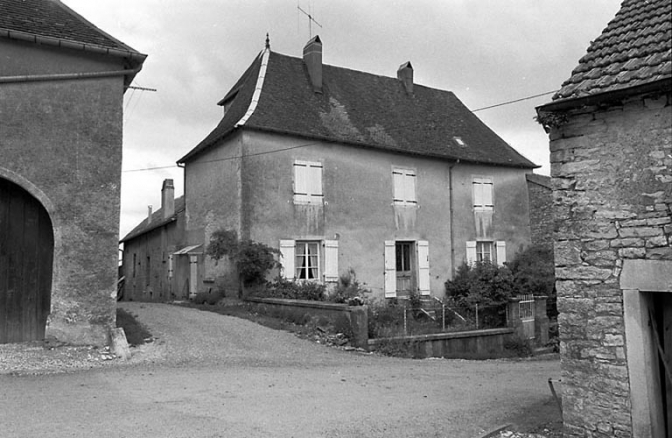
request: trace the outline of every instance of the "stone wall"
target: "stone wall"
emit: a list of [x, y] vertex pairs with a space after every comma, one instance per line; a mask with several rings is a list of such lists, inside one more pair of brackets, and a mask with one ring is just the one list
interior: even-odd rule
[[630, 394], [624, 321], [623, 295], [618, 282], [623, 262], [627, 259], [672, 260], [672, 111], [669, 94], [652, 98], [632, 98], [611, 106], [587, 107], [567, 112], [567, 124], [551, 129], [551, 159], [555, 223], [555, 256], [562, 363], [563, 402], [566, 437], [632, 437]]
[[552, 190], [550, 178], [542, 175], [528, 174], [527, 177], [528, 195], [530, 208], [530, 219], [531, 239], [532, 245], [545, 247], [551, 249], [553, 244], [553, 226], [554, 222], [553, 213], [553, 203]]

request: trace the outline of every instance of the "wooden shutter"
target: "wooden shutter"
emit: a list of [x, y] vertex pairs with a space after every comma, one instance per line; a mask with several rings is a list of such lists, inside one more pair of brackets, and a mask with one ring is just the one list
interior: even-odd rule
[[429, 251], [428, 249], [429, 245], [428, 241], [418, 241], [417, 244], [418, 268], [418, 287], [421, 295], [430, 295], [430, 281], [429, 258]]
[[282, 277], [291, 280], [295, 278], [295, 240], [280, 240], [280, 250], [282, 257], [281, 263], [283, 267], [281, 273]]
[[384, 286], [385, 298], [392, 298], [396, 297], [396, 250], [395, 241], [385, 241], [384, 254], [384, 264], [385, 268], [384, 273]]
[[311, 201], [316, 202], [321, 202], [322, 193], [322, 165], [319, 163], [310, 163], [308, 166], [308, 194]]
[[394, 202], [400, 203], [404, 201], [404, 180], [403, 182], [404, 176], [401, 171], [395, 170], [393, 173], [393, 198]]
[[308, 168], [306, 163], [300, 162], [294, 162], [294, 200], [300, 202], [308, 202]]
[[499, 266], [503, 266], [506, 261], [506, 242], [504, 241], [498, 241], [495, 243], [496, 249], [497, 265]]
[[407, 171], [405, 177], [405, 201], [408, 203], [415, 203], [416, 199], [416, 186], [415, 188], [416, 178], [414, 171]]
[[338, 240], [326, 240], [324, 243], [324, 282], [334, 282], [338, 281]]
[[486, 209], [492, 209], [494, 204], [493, 203], [493, 185], [492, 180], [488, 179], [483, 179], [482, 187], [483, 199], [483, 207]]
[[475, 208], [479, 208], [483, 207], [483, 186], [481, 178], [474, 178], [472, 183], [473, 189], [473, 205]]
[[476, 251], [476, 241], [467, 241], [466, 244], [466, 260], [467, 264], [472, 265], [476, 262], [477, 258]]

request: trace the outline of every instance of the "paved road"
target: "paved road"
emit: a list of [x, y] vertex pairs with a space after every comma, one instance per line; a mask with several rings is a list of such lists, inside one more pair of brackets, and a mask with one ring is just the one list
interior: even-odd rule
[[0, 374], [0, 437], [349, 437], [433, 437], [470, 438], [550, 401], [547, 378], [560, 375], [557, 361], [502, 361], [420, 360], [399, 359], [353, 353], [326, 347], [302, 340], [289, 333], [271, 330], [244, 320], [168, 305], [124, 303], [124, 307], [137, 315], [159, 339], [155, 344], [136, 352], [131, 364], [57, 374], [13, 376]]

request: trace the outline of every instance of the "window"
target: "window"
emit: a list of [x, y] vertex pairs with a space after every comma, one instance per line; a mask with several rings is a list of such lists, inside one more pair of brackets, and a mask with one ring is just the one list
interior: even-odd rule
[[315, 280], [319, 279], [319, 248], [317, 242], [296, 242], [295, 249], [295, 278], [303, 280]]
[[492, 252], [493, 246], [493, 242], [476, 242], [476, 261], [481, 262], [488, 262], [492, 263], [494, 261]]
[[471, 265], [477, 262], [488, 262], [502, 266], [503, 266], [506, 261], [506, 241], [466, 241], [466, 255], [467, 263]]
[[290, 279], [312, 281], [334, 282], [338, 280], [338, 240], [311, 241], [280, 240], [280, 250], [282, 257], [283, 277]]
[[322, 164], [316, 162], [298, 161], [294, 162], [294, 202], [298, 204], [323, 204], [322, 178]]
[[393, 169], [393, 187], [394, 191], [393, 195], [395, 204], [404, 205], [417, 205], [416, 196], [416, 175], [415, 171], [406, 169]]
[[473, 193], [474, 209], [477, 211], [492, 211], [494, 206], [493, 201], [493, 184], [491, 178], [479, 177], [473, 177]]

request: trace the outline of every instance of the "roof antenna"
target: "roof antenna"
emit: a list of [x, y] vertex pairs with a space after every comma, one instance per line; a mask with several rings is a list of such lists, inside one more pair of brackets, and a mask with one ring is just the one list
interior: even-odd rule
[[269, 33], [266, 34], [265, 47], [266, 49], [270, 49], [270, 42]]
[[312, 38], [312, 23], [314, 23], [322, 29], [322, 25], [315, 20], [311, 14], [305, 11], [297, 4], [297, 9], [301, 12], [306, 15], [308, 19], [309, 29], [309, 38]]

